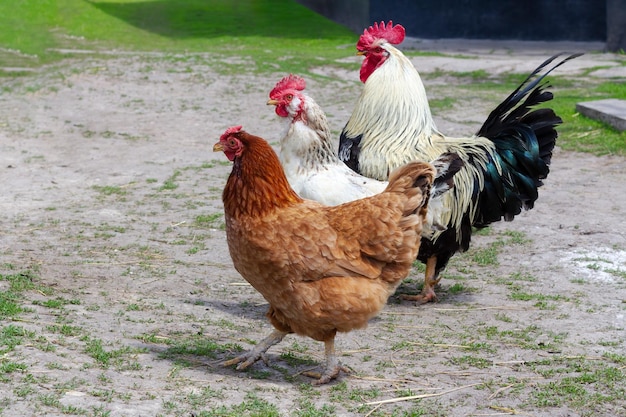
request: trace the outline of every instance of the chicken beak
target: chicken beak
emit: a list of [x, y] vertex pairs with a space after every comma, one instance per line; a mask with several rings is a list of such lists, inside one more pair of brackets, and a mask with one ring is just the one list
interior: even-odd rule
[[213, 151], [216, 152], [223, 151], [224, 149], [223, 145], [222, 144], [218, 142], [213, 147]]
[[356, 53], [356, 55], [362, 56], [366, 55], [366, 52], [364, 51], [358, 50]]
[[275, 105], [275, 106], [279, 104], [279, 101], [273, 99], [269, 99], [271, 100], [268, 100], [266, 104], [269, 105]]

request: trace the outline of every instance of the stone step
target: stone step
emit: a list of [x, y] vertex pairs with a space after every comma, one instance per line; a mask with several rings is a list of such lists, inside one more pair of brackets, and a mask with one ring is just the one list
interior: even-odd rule
[[576, 111], [590, 118], [601, 121], [610, 125], [616, 129], [622, 131], [626, 130], [626, 100], [614, 99], [606, 99], [594, 101], [576, 103]]

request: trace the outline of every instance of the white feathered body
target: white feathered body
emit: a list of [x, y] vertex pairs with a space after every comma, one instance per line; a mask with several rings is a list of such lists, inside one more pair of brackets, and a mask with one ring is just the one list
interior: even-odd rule
[[[294, 115], [285, 119], [286, 129], [280, 140], [280, 150], [279, 157], [290, 185], [302, 198], [314, 200], [326, 205], [332, 206], [374, 195], [383, 191], [387, 185], [387, 181], [380, 181], [362, 176], [350, 169], [340, 160], [332, 146], [329, 127], [325, 115], [311, 97], [305, 96], [304, 105], [304, 111], [301, 116]], [[300, 99], [294, 98], [293, 106], [289, 106], [290, 115], [300, 104]]]

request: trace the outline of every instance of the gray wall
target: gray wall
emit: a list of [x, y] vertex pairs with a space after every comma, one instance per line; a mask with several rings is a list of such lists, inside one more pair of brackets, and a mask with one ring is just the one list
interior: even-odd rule
[[606, 1], [590, 0], [391, 0], [379, 1], [371, 0], [370, 17], [372, 21], [393, 20], [403, 24], [407, 30], [407, 35], [422, 38], [455, 38], [490, 39], [596, 41], [606, 40]]
[[408, 36], [428, 39], [449, 38], [537, 40], [550, 41], [562, 40], [577, 41], [606, 41], [608, 51], [626, 50], [626, 0], [295, 0], [300, 3], [360, 34], [363, 30], [374, 22], [392, 20], [405, 26]]
[[607, 0], [607, 33], [606, 44], [607, 50], [616, 52], [619, 51], [626, 52], [626, 0]]
[[370, 25], [370, 0], [296, 0], [297, 2], [322, 15], [334, 21], [347, 27], [357, 33], [362, 33], [364, 29]]

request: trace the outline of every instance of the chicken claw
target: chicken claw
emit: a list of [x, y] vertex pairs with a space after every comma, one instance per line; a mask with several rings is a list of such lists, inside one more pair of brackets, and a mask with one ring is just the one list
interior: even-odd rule
[[311, 371], [303, 372], [303, 375], [316, 379], [312, 384], [316, 386], [322, 385], [330, 382], [338, 377], [341, 371], [349, 373], [349, 369], [338, 363], [334, 347], [334, 339], [335, 338], [325, 341], [326, 366], [323, 373]]
[[244, 370], [256, 362], [260, 359], [266, 364], [268, 363], [267, 357], [264, 352], [258, 352], [254, 349], [245, 353], [230, 360], [222, 362], [222, 365], [226, 367], [238, 364], [235, 370]]
[[330, 382], [338, 377], [342, 370], [345, 374], [350, 372], [348, 368], [339, 364], [334, 367], [325, 369], [324, 373], [312, 371], [303, 372], [302, 374], [309, 377], [317, 379], [311, 383], [315, 386], [323, 385]]
[[433, 288], [425, 286], [420, 294], [417, 295], [401, 294], [400, 297], [402, 300], [413, 301], [417, 302], [417, 304], [425, 304], [431, 302], [437, 302], [437, 297]]
[[403, 294], [399, 297], [404, 300], [415, 301], [419, 304], [424, 304], [437, 301], [437, 297], [435, 293], [434, 289], [439, 283], [441, 278], [438, 276], [438, 272], [436, 268], [437, 262], [437, 258], [434, 255], [427, 260], [424, 284], [421, 294], [417, 295], [411, 295]]
[[243, 354], [222, 363], [223, 366], [231, 366], [237, 364], [236, 370], [245, 370], [260, 359], [266, 364], [268, 364], [268, 360], [265, 354], [268, 349], [282, 340], [287, 333], [276, 330], [274, 330], [269, 336], [264, 339], [256, 346], [251, 350]]

